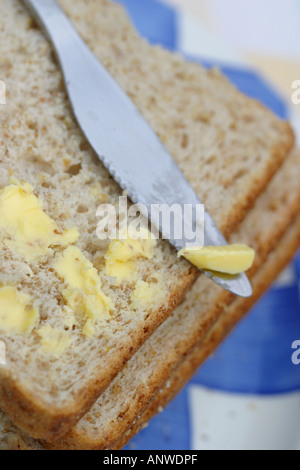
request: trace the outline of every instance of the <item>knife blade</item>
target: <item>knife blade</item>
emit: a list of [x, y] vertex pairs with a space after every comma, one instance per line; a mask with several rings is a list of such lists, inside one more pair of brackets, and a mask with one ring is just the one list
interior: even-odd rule
[[[24, 4], [29, 8], [44, 30], [54, 46], [63, 74], [66, 88], [75, 117], [80, 127], [96, 154], [117, 182], [134, 203], [149, 207], [154, 204], [181, 205], [190, 204], [194, 207], [201, 203], [195, 192], [182, 173], [179, 168], [158, 137], [129, 98], [81, 38], [61, 8], [55, 0], [23, 0]], [[234, 277], [223, 276], [203, 270], [203, 273], [223, 288], [241, 297], [248, 297], [252, 295], [252, 287], [246, 275], [242, 274]], [[204, 245], [226, 245], [227, 243], [209, 213], [205, 210], [204, 227]], [[173, 239], [163, 232], [163, 226], [159, 225], [159, 229], [178, 251], [188, 245], [187, 239]], [[189, 224], [194, 225], [192, 219]]]

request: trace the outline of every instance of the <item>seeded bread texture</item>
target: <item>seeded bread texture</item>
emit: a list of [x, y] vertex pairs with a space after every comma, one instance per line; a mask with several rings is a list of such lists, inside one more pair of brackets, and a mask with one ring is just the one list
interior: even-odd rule
[[[7, 185], [11, 175], [32, 185], [46, 212], [64, 229], [76, 226], [80, 232], [78, 246], [99, 271], [104, 293], [114, 300], [116, 307], [113, 317], [107, 322], [99, 322], [94, 339], [82, 337], [82, 325], [68, 333], [72, 339], [72, 346], [59, 359], [42, 355], [38, 335], [1, 337], [7, 344], [7, 366], [0, 369], [0, 405], [14, 422], [33, 436], [50, 440], [57, 439], [73, 426], [106, 388], [125, 363], [178, 304], [196, 277], [196, 272], [187, 262], [177, 261], [175, 251], [166, 243], [159, 243], [153, 260], [139, 260], [139, 279], [150, 279], [153, 274], [161, 274], [164, 302], [159, 304], [154, 301], [151, 308], [139, 309], [132, 314], [129, 301], [133, 285], [117, 286], [103, 272], [103, 261], [107, 245], [96, 238], [96, 206], [102, 202], [116, 203], [121, 191], [96, 158], [75, 122], [64, 90], [62, 77], [51, 47], [18, 0], [2, 0], [0, 24], [0, 70], [7, 87], [7, 103], [0, 113], [1, 134], [0, 139], [1, 157], [0, 188]], [[294, 141], [291, 129], [258, 104], [242, 96], [216, 71], [207, 71], [159, 48], [152, 48], [138, 37], [120, 8], [107, 1], [89, 2], [68, 0], [61, 3], [91, 47], [132, 98], [171, 152], [225, 233], [230, 233], [285, 158]], [[41, 316], [40, 326], [46, 324], [65, 330], [61, 309], [64, 304], [61, 292], [62, 284], [53, 271], [51, 261], [47, 256], [38, 263], [28, 264], [1, 243], [0, 285], [12, 284], [32, 296]], [[53, 257], [57, 257], [61, 250], [56, 247]]]
[[[298, 216], [294, 223], [290, 226], [275, 250], [270, 254], [266, 263], [262, 266], [253, 279], [254, 296], [250, 299], [236, 299], [231, 305], [227, 306], [215, 324], [203, 339], [188, 355], [178, 362], [177, 366], [165, 383], [155, 396], [153, 400], [132, 425], [113, 445], [109, 446], [109, 449], [121, 449], [150, 421], [153, 416], [161, 411], [169, 403], [192, 376], [196, 370], [210, 355], [227, 335], [238, 321], [242, 318], [276, 278], [281, 271], [289, 262], [300, 245], [300, 217]], [[19, 430], [4, 414], [0, 411], [0, 450], [43, 450], [42, 445]]]
[[298, 216], [276, 248], [269, 256], [266, 262], [254, 277], [252, 283], [254, 290], [254, 295], [249, 299], [237, 299], [230, 305], [225, 308], [222, 314], [206, 336], [189, 354], [178, 366], [161, 389], [152, 402], [134, 424], [111, 449], [120, 450], [140, 431], [144, 428], [154, 416], [163, 410], [180, 391], [192, 377], [196, 371], [211, 355], [225, 338], [229, 335], [236, 325], [248, 312], [253, 306], [263, 295], [277, 278], [281, 272], [289, 263], [299, 248], [300, 244], [300, 216]]

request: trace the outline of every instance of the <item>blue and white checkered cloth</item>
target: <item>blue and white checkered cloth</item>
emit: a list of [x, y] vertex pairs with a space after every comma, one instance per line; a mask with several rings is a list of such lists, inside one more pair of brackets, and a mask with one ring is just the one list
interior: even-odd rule
[[[300, 340], [300, 313], [298, 291], [298, 286], [300, 275], [300, 256], [291, 267], [287, 277], [287, 281], [277, 285], [266, 295], [210, 360], [205, 364], [181, 393], [164, 412], [151, 421], [149, 426], [135, 438], [128, 448], [158, 450], [190, 450], [193, 442], [189, 397], [189, 389], [195, 386], [206, 387], [232, 393], [262, 395], [287, 394], [293, 391], [300, 391], [300, 366], [293, 365], [291, 359], [291, 346], [294, 340]], [[155, 0], [118, 0], [125, 5], [134, 23], [142, 35], [155, 44], [160, 44], [172, 50], [177, 49], [177, 12]], [[222, 70], [237, 87], [249, 96], [257, 98], [282, 118], [288, 118], [288, 107], [268, 84], [253, 71], [221, 66]]]

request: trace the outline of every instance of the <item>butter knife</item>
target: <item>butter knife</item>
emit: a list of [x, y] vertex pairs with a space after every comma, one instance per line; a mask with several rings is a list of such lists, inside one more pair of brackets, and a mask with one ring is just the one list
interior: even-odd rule
[[[56, 0], [23, 0], [24, 4], [29, 8], [53, 44], [64, 76], [65, 84], [74, 114], [84, 134], [99, 158], [114, 178], [134, 203], [149, 207], [153, 204], [183, 205], [190, 204], [194, 207], [202, 203], [158, 137], [126, 94], [92, 52], [81, 38], [59, 5]], [[223, 288], [241, 297], [248, 297], [252, 295], [252, 288], [246, 274], [235, 276], [222, 276], [211, 272], [203, 271], [205, 275]], [[210, 215], [205, 210], [204, 229], [204, 245], [209, 246], [227, 245], [226, 241]], [[178, 251], [187, 246], [189, 241], [183, 239], [170, 239], [169, 234], [164, 233], [163, 227], [153, 220], [163, 234]], [[196, 213], [189, 222], [193, 226]]]

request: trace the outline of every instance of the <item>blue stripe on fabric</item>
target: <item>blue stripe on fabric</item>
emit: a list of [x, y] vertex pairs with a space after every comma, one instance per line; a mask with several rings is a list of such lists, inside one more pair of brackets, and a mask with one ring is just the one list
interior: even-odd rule
[[211, 359], [202, 367], [194, 378], [193, 383], [204, 385], [216, 389], [232, 392], [259, 394], [273, 394], [289, 392], [295, 390], [300, 390], [300, 366], [293, 365], [291, 358], [293, 352], [291, 348], [293, 342], [300, 339], [300, 314], [298, 292], [298, 281], [290, 287], [273, 289], [261, 300], [248, 317], [244, 320], [230, 337], [223, 344]]
[[141, 35], [153, 44], [159, 44], [169, 49], [175, 49], [177, 46], [177, 15], [175, 10], [156, 0], [118, 0], [118, 3], [122, 3], [126, 8], [134, 24]]

